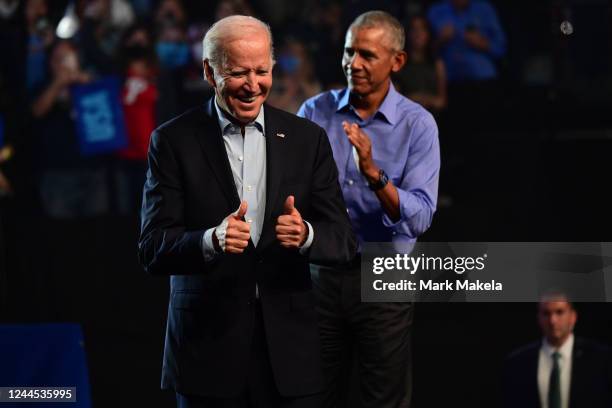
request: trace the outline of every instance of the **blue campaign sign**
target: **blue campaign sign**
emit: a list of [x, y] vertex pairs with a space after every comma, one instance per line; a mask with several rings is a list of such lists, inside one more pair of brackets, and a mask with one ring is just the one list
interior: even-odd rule
[[125, 125], [120, 96], [120, 80], [115, 77], [107, 77], [88, 84], [72, 86], [71, 90], [74, 109], [76, 113], [76, 125], [81, 154], [90, 155], [113, 152], [126, 146], [127, 142]]

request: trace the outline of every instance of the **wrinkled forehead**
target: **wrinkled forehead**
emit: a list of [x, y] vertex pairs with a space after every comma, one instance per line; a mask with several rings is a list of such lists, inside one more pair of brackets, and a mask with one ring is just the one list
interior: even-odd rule
[[244, 36], [236, 37], [232, 40], [225, 42], [224, 47], [224, 64], [226, 67], [234, 65], [253, 67], [268, 66], [273, 62], [271, 46], [268, 35], [262, 36]]
[[227, 24], [220, 29], [222, 33], [221, 35], [224, 44], [226, 44], [237, 41], [256, 41], [265, 43], [270, 49], [271, 43], [270, 33], [260, 24], [248, 22], [240, 23]]

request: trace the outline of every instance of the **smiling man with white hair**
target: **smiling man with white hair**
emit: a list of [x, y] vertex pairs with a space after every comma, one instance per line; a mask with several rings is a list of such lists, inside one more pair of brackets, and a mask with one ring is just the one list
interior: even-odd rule
[[222, 20], [223, 24], [214, 24], [205, 35], [203, 42], [203, 53], [205, 74], [208, 81], [215, 89], [219, 107], [240, 121], [249, 122], [255, 119], [263, 103], [269, 95], [272, 82], [272, 69], [274, 64], [272, 36], [268, 25], [252, 17], [244, 16], [232, 16]]
[[265, 105], [272, 83], [273, 54], [270, 30], [266, 24], [252, 17], [232, 16], [221, 20], [211, 27], [204, 39], [203, 65], [206, 79], [216, 92], [204, 104], [160, 126], [152, 135], [149, 153], [149, 168], [144, 194], [139, 252], [141, 263], [150, 274], [170, 275], [171, 290], [161, 387], [176, 390], [178, 407], [318, 407], [322, 381], [319, 339], [308, 262], [335, 265], [348, 262], [354, 256], [356, 245], [338, 182], [330, 145], [324, 130], [311, 122]]

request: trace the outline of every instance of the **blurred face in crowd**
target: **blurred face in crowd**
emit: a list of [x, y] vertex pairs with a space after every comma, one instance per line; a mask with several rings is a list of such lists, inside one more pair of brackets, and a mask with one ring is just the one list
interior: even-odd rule
[[151, 44], [151, 39], [149, 34], [145, 28], [139, 28], [134, 31], [125, 39], [124, 46], [130, 47], [134, 46], [149, 47]]
[[185, 22], [185, 12], [183, 8], [182, 3], [178, 0], [163, 0], [159, 5], [157, 13], [157, 19], [159, 23], [173, 25], [179, 25]]
[[77, 52], [71, 44], [67, 42], [61, 42], [53, 50], [50, 62], [52, 71], [56, 76], [62, 72], [78, 72], [80, 68]]
[[577, 318], [576, 312], [570, 304], [564, 299], [552, 299], [549, 301], [544, 301], [540, 302], [538, 312], [538, 322], [543, 334], [549, 343], [556, 347], [560, 347], [567, 339], [573, 331]]
[[278, 64], [286, 76], [291, 76], [297, 80], [310, 80], [313, 73], [313, 68], [307, 51], [303, 43], [295, 40], [289, 40], [283, 48], [278, 58], [277, 64]]
[[26, 4], [25, 13], [27, 22], [32, 23], [36, 22], [39, 18], [47, 16], [47, 5], [46, 0], [28, 0]]
[[83, 12], [84, 16], [85, 16], [94, 20], [100, 20], [105, 18], [109, 16], [110, 10], [110, 0], [87, 0], [83, 3], [85, 3]]
[[225, 63], [218, 73], [205, 61], [205, 71], [208, 82], [214, 87], [219, 105], [241, 123], [245, 124], [253, 121], [258, 115], [262, 105], [269, 95], [272, 84], [272, 72], [273, 64], [270, 41], [267, 33], [264, 28], [254, 26], [252, 30], [246, 30], [243, 35], [224, 44], [225, 54]]
[[430, 34], [425, 19], [419, 17], [411, 19], [410, 26], [409, 38], [410, 44], [410, 50], [423, 50], [427, 47], [430, 40]]
[[355, 94], [364, 97], [374, 93], [382, 93], [383, 98], [388, 88], [391, 73], [399, 71], [405, 61], [405, 52], [392, 50], [390, 35], [384, 28], [374, 27], [350, 28], [346, 35], [342, 63], [350, 91]]

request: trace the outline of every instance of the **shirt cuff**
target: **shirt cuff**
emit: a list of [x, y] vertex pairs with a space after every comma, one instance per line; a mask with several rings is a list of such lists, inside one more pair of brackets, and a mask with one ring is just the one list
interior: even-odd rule
[[212, 236], [214, 232], [215, 228], [210, 228], [204, 232], [201, 243], [203, 256], [206, 263], [207, 262], [212, 260], [216, 257], [217, 253], [214, 247]]
[[406, 191], [400, 189], [396, 187], [397, 189], [399, 201], [399, 208], [400, 216], [399, 220], [395, 222], [389, 217], [387, 213], [383, 211], [383, 215], [382, 220], [384, 226], [388, 228], [392, 228], [396, 227], [401, 223], [406, 220], [410, 218], [420, 210], [420, 205], [418, 200], [413, 194]]
[[312, 244], [314, 236], [314, 231], [310, 223], [309, 222], [304, 220], [304, 223], [307, 225], [308, 229], [308, 236], [306, 241], [299, 249], [299, 253], [303, 255], [306, 253]]

